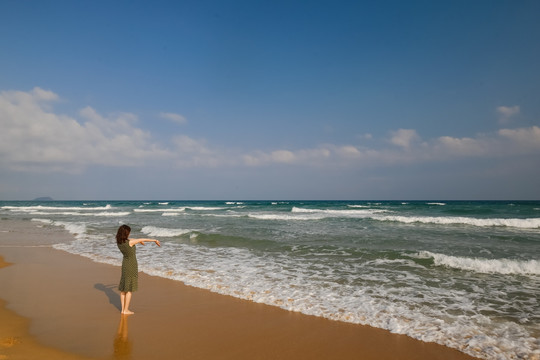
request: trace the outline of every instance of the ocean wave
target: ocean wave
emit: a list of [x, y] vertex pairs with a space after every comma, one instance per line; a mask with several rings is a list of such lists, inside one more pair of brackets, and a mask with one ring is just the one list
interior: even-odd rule
[[86, 232], [87, 228], [86, 229], [86, 224], [82, 223], [74, 223], [70, 222], [56, 221], [49, 219], [32, 218], [31, 221], [44, 223], [45, 224], [62, 227], [66, 230], [71, 234], [77, 237], [83, 236]]
[[228, 209], [225, 207], [214, 207], [196, 206], [189, 207], [191, 206], [189, 206], [185, 208], [195, 211], [210, 211]]
[[382, 209], [353, 209], [349, 210], [319, 209], [310, 209], [293, 207], [290, 213], [249, 213], [247, 216], [251, 218], [267, 220], [318, 220], [326, 218], [338, 218], [336, 217], [350, 218], [369, 219], [379, 221], [388, 221], [399, 222], [409, 224], [416, 223], [446, 225], [468, 225], [482, 227], [511, 227], [525, 229], [536, 229], [540, 228], [540, 218], [491, 218], [455, 217], [446, 217], [392, 215], [380, 215], [391, 211]]
[[32, 218], [31, 221], [37, 222], [41, 222], [42, 223], [51, 225], [53, 224], [53, 220], [47, 219], [36, 218]]
[[[101, 216], [105, 217], [110, 216], [114, 217], [117, 216], [127, 216], [131, 214], [131, 212], [127, 211], [125, 212], [103, 212], [91, 214], [88, 214], [89, 215], [94, 216]], [[75, 215], [88, 215], [87, 214], [78, 214]]]
[[303, 208], [293, 207], [291, 211], [293, 213], [303, 213], [322, 214], [327, 216], [336, 217], [341, 217], [339, 216], [348, 217], [365, 217], [376, 214], [381, 213], [385, 213], [389, 210], [377, 209], [355, 210], [344, 210], [338, 209], [340, 210], [326, 209], [309, 209]]
[[97, 207], [65, 207], [57, 206], [59, 207], [36, 205], [38, 206], [1, 206], [2, 209], [10, 210], [16, 212], [29, 212], [31, 213], [37, 211], [86, 211], [105, 210], [109, 210], [113, 208], [109, 203], [105, 206]]
[[183, 212], [163, 212], [162, 216], [179, 216], [185, 213]]
[[76, 216], [83, 216], [104, 217], [116, 217], [127, 216], [131, 213], [129, 212], [110, 212], [88, 213], [66, 212], [50, 212], [34, 211], [36, 212], [31, 212], [32, 215], [46, 215], [44, 216], [53, 215]]
[[540, 275], [540, 261], [534, 260], [522, 260], [500, 259], [489, 259], [462, 257], [446, 255], [427, 251], [421, 251], [416, 255], [421, 258], [433, 258], [435, 266], [443, 266], [463, 270], [467, 270], [482, 273], [492, 273], [508, 275]]
[[378, 213], [384, 213], [388, 210], [371, 209], [367, 210], [341, 210], [319, 209], [309, 209], [293, 207], [290, 212], [274, 212], [270, 213], [254, 212], [249, 213], [246, 215], [250, 218], [265, 220], [283, 220], [287, 221], [308, 220], [319, 220], [327, 218], [347, 217], [348, 218], [366, 218]]
[[[318, 220], [326, 218], [328, 216], [321, 214], [297, 214], [293, 215], [289, 213], [278, 214], [274, 213], [269, 214], [259, 213], [249, 213], [247, 216], [250, 218], [262, 220], [283, 220], [287, 221], [292, 220]], [[233, 214], [229, 216], [234, 216]]]
[[226, 207], [215, 207], [195, 206], [184, 206], [186, 207], [174, 208], [155, 208], [149, 209], [142, 207], [144, 208], [139, 208], [132, 210], [135, 212], [181, 212], [186, 210], [187, 209], [194, 211], [211, 211], [229, 209]]
[[173, 237], [182, 235], [190, 233], [194, 231], [195, 230], [185, 229], [180, 229], [162, 228], [154, 226], [146, 226], [142, 228], [141, 232], [142, 232], [150, 236], [161, 237]]
[[524, 219], [514, 218], [488, 218], [484, 219], [464, 217], [438, 217], [416, 216], [380, 216], [371, 218], [375, 220], [400, 222], [405, 223], [426, 223], [446, 225], [470, 225], [482, 227], [493, 227], [497, 226], [504, 227], [513, 227], [527, 229], [535, 229], [540, 228], [540, 218], [528, 218]]
[[445, 206], [446, 204], [447, 203], [437, 202], [429, 202], [425, 204], [430, 205], [432, 205]]
[[64, 227], [68, 232], [74, 235], [78, 236], [82, 236], [86, 233], [87, 229], [86, 224], [82, 223], [72, 223], [68, 222], [54, 221], [54, 224], [57, 225]]
[[151, 209], [141, 208], [133, 209], [134, 212], [143, 213], [141, 212], [146, 212], [150, 213], [155, 212], [160, 212], [164, 213], [169, 212], [181, 212], [185, 211], [186, 207], [182, 207], [180, 208], [160, 209]]

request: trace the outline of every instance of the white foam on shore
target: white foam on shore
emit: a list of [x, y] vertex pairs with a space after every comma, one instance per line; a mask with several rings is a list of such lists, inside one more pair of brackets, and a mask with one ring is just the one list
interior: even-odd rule
[[[505, 359], [521, 352], [523, 348], [534, 348], [534, 341], [522, 327], [510, 322], [503, 322], [494, 327], [486, 326], [489, 320], [480, 314], [473, 315], [473, 319], [454, 315], [444, 307], [435, 305], [442, 300], [451, 299], [462, 308], [470, 307], [470, 299], [458, 290], [433, 289], [432, 293], [422, 289], [422, 300], [423, 304], [432, 303], [429, 307], [418, 308], [415, 283], [418, 279], [411, 279], [412, 288], [395, 291], [393, 281], [384, 283], [385, 278], [403, 276], [383, 270], [370, 272], [378, 285], [342, 286], [338, 284], [339, 275], [330, 269], [322, 267], [318, 269], [305, 262], [299, 262], [287, 257], [258, 257], [246, 249], [230, 248], [211, 248], [195, 247], [183, 244], [170, 244], [176, 249], [174, 258], [164, 254], [152, 253], [145, 271], [151, 274], [180, 281], [192, 286], [207, 289], [211, 291], [310, 315], [325, 317], [334, 320], [368, 325], [385, 329], [395, 333], [405, 334], [426, 342], [435, 342], [458, 349], [472, 355], [490, 359]], [[379, 263], [354, 264], [352, 270], [368, 271], [375, 265], [387, 265], [391, 270], [392, 264], [383, 261]], [[503, 337], [497, 332], [507, 332], [512, 335]], [[406, 265], [411, 262], [401, 260], [401, 264]], [[167, 264], [158, 267], [152, 264]], [[450, 318], [448, 322], [439, 319]]]
[[422, 258], [433, 258], [435, 266], [443, 266], [463, 270], [474, 271], [480, 273], [512, 274], [525, 275], [540, 275], [540, 261], [536, 260], [522, 260], [500, 259], [487, 259], [452, 256], [426, 251], [422, 251], [417, 254]]
[[[373, 326], [428, 342], [434, 342], [458, 349], [471, 355], [487, 359], [506, 359], [519, 358], [525, 349], [530, 349], [525, 353], [532, 354], [538, 347], [524, 327], [512, 322], [501, 322], [494, 326], [490, 325], [490, 320], [478, 313], [465, 317], [460, 315], [464, 309], [471, 309], [470, 303], [475, 299], [457, 289], [434, 288], [430, 290], [423, 284], [423, 279], [398, 269], [409, 266], [418, 267], [414, 262], [404, 259], [377, 259], [373, 261], [345, 263], [339, 271], [319, 263], [298, 259], [282, 254], [271, 256], [259, 256], [247, 249], [230, 247], [209, 247], [172, 243], [165, 240], [161, 251], [149, 251], [144, 247], [138, 248], [139, 269], [149, 274], [179, 281], [189, 285], [255, 302], [279, 307], [288, 310], [335, 320]], [[96, 261], [118, 265], [120, 256], [113, 257], [117, 252], [114, 242], [107, 239], [79, 236], [73, 243], [54, 246], [59, 249], [88, 257]], [[151, 236], [172, 237], [193, 232], [187, 229], [146, 226], [141, 231]], [[85, 231], [85, 227], [80, 224], [53, 222], [75, 234]], [[354, 280], [360, 276], [363, 280], [361, 285], [342, 286], [343, 270]], [[394, 284], [405, 280], [410, 286], [397, 289]], [[437, 254], [427, 252], [417, 255], [425, 257]], [[452, 307], [440, 306], [451, 299]], [[418, 304], [418, 293], [422, 294], [421, 301], [424, 305]], [[456, 316], [454, 310], [459, 310]]]
[[87, 228], [85, 223], [78, 223], [58, 221], [50, 220], [51, 219], [32, 218], [31, 221], [44, 223], [45, 224], [62, 227], [77, 238], [82, 237], [86, 235]]
[[49, 219], [33, 218], [32, 217], [31, 221], [38, 222], [40, 222], [46, 224], [52, 225], [53, 223], [53, 221]]

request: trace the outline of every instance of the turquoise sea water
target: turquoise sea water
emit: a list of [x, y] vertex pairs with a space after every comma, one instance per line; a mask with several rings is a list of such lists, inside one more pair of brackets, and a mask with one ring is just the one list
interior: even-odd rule
[[157, 237], [164, 244], [161, 249], [138, 248], [139, 270], [212, 291], [303, 313], [341, 321], [371, 325], [425, 341], [433, 341], [484, 359], [538, 359], [540, 353], [540, 202], [506, 201], [489, 202], [473, 201], [121, 201], [55, 201], [51, 202], [0, 202], [0, 216], [5, 219], [24, 219], [45, 226], [62, 226], [76, 236], [74, 242], [54, 245], [59, 249], [105, 263], [120, 264], [121, 258], [114, 239], [117, 227], [125, 223], [133, 227], [132, 237]]

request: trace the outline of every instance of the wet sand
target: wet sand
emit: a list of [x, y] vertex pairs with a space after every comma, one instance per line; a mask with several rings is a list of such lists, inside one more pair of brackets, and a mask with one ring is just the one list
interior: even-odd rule
[[[36, 338], [29, 334], [29, 328], [30, 320], [18, 315], [12, 311], [6, 309], [6, 302], [0, 298], [0, 360], [20, 360], [37, 359], [80, 360], [84, 360], [85, 358], [57, 350], [53, 348], [47, 347], [37, 342]], [[4, 261], [3, 257], [0, 256], [0, 270], [12, 264]]]
[[464, 360], [473, 358], [456, 350], [432, 343], [427, 343], [371, 327], [344, 323], [287, 311], [279, 308], [238, 299], [187, 286], [179, 282], [139, 273], [139, 291], [134, 293], [131, 308], [136, 314], [121, 317], [119, 293], [116, 288], [120, 275], [120, 267], [92, 262], [86, 258], [53, 249], [51, 245], [60, 241], [70, 241], [71, 235], [61, 229], [45, 227], [29, 221], [0, 220], [0, 256], [11, 265], [0, 268], [0, 316], [0, 341], [12, 339], [13, 344], [9, 346], [0, 345], [0, 360], [34, 358], [24, 353], [37, 350], [41, 359], [225, 359], [427, 359]]

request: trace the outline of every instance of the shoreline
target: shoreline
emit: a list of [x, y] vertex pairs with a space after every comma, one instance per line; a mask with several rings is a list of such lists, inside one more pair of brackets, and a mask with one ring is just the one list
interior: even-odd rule
[[[99, 359], [145, 359], [150, 358], [173, 359], [181, 357], [192, 359], [220, 358], [225, 359], [352, 359], [396, 359], [423, 359], [465, 360], [474, 358], [457, 350], [433, 343], [428, 343], [367, 326], [344, 323], [287, 311], [279, 308], [222, 295], [205, 290], [187, 286], [180, 282], [139, 273], [140, 290], [134, 293], [131, 309], [137, 314], [130, 316], [120, 316], [120, 299], [116, 288], [120, 273], [118, 266], [97, 263], [84, 257], [53, 249], [52, 244], [62, 241], [70, 241], [73, 237], [63, 230], [41, 227], [28, 221], [1, 220], [0, 255], [12, 265], [0, 269], [0, 298], [7, 302], [6, 310], [26, 318], [29, 324], [27, 333], [39, 343], [77, 359], [81, 356]], [[17, 359], [15, 351], [27, 346], [21, 343], [9, 349], [14, 353], [4, 359]], [[8, 353], [0, 346], [0, 354]], [[0, 325], [0, 331], [6, 330], [4, 325]]]

